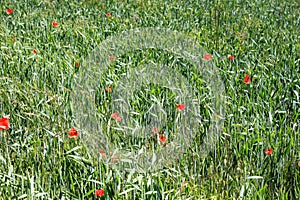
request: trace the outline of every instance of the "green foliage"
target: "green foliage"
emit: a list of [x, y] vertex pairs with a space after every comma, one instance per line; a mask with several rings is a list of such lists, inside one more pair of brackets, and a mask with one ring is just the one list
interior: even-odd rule
[[[0, 131], [0, 199], [96, 199], [95, 189], [105, 188], [105, 196], [101, 199], [237, 199], [241, 196], [245, 199], [300, 199], [300, 168], [297, 164], [300, 160], [299, 126], [300, 100], [300, 44], [299, 26], [300, 8], [298, 1], [244, 1], [240, 0], [228, 1], [222, 0], [216, 1], [196, 0], [188, 1], [170, 0], [143, 1], [145, 0], [81, 1], [76, 0], [6, 1], [0, 0], [0, 95], [0, 118], [5, 116], [10, 118], [10, 129]], [[218, 145], [210, 155], [203, 159], [196, 154], [201, 144], [196, 141], [187, 151], [185, 155], [178, 155], [176, 162], [172, 165], [153, 173], [141, 171], [135, 168], [125, 169], [120, 165], [91, 157], [82, 141], [68, 138], [68, 131], [74, 124], [74, 118], [70, 101], [74, 90], [73, 85], [74, 75], [79, 72], [74, 62], [79, 62], [79, 66], [92, 50], [108, 37], [133, 28], [158, 26], [184, 32], [193, 37], [213, 55], [213, 61], [219, 70], [226, 89], [224, 124]], [[149, 60], [154, 59], [159, 63], [169, 64], [174, 63], [174, 69], [188, 78], [195, 87], [200, 100], [199, 107], [203, 121], [208, 123], [211, 113], [208, 106], [211, 102], [205, 82], [192, 71], [186, 70], [191, 64], [167, 51], [151, 50], [137, 50], [121, 56], [111, 68], [115, 82], [125, 70], [124, 64], [130, 67], [142, 66]], [[149, 106], [147, 101], [152, 95], [158, 98], [167, 98], [167, 106], [176, 103], [172, 93], [153, 84], [149, 93], [144, 90], [136, 91], [132, 104], [138, 113], [143, 113]], [[103, 78], [95, 96], [99, 113], [109, 118], [111, 113], [110, 94], [102, 92], [108, 81]], [[246, 73], [251, 76], [251, 84], [247, 85], [242, 82]], [[116, 140], [131, 143], [131, 139], [120, 134]], [[201, 138], [207, 129], [205, 122], [196, 137]], [[264, 150], [272, 147], [275, 151], [270, 155], [265, 155]], [[10, 16], [5, 12], [8, 7], [15, 11]], [[52, 27], [51, 21], [59, 22], [59, 27]], [[227, 57], [229, 53], [236, 58], [230, 62]], [[166, 126], [172, 127], [172, 118]], [[111, 17], [106, 17], [106, 13], [111, 13]], [[35, 55], [33, 49], [38, 50]]]

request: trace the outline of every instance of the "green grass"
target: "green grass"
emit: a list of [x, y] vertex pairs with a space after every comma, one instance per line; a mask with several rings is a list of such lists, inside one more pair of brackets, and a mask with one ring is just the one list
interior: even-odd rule
[[[102, 199], [236, 199], [242, 195], [244, 199], [300, 199], [300, 168], [297, 164], [300, 160], [299, 124], [300, 102], [299, 94], [300, 90], [300, 4], [298, 0], [284, 1], [264, 1], [260, 0], [248, 1], [237, 0], [231, 1], [192, 1], [164, 0], [148, 1], [141, 0], [131, 1], [116, 0], [110, 1], [70, 1], [64, 0], [0, 1], [0, 117], [10, 117], [10, 129], [0, 131], [0, 199], [96, 199], [95, 190], [103, 188], [106, 192]], [[142, 27], [160, 27], [184, 32], [190, 37], [196, 38], [197, 42], [213, 56], [213, 62], [218, 69], [226, 90], [224, 123], [219, 141], [214, 151], [204, 158], [194, 156], [193, 151], [200, 147], [200, 143], [193, 144], [184, 157], [176, 160], [175, 164], [153, 172], [141, 172], [134, 167], [129, 167], [90, 157], [85, 143], [81, 139], [75, 140], [68, 138], [68, 132], [75, 124], [74, 108], [71, 103], [74, 96], [74, 78], [80, 71], [86, 57], [107, 37], [117, 35], [124, 31]], [[184, 68], [189, 65], [185, 60], [158, 50], [134, 51], [120, 57], [111, 67], [117, 69], [122, 66], [134, 67], [142, 65], [148, 60], [156, 59], [158, 63], [168, 63], [176, 59], [176, 65], [183, 74], [189, 72]], [[96, 98], [99, 113], [109, 118], [112, 111], [109, 105], [111, 96], [103, 96], [100, 92]], [[204, 80], [195, 79], [194, 83], [199, 95], [207, 96], [207, 89]], [[143, 103], [149, 94], [141, 93], [140, 100], [133, 103], [140, 112], [144, 112]], [[170, 97], [169, 104], [175, 103], [171, 93], [165, 92], [158, 87], [152, 91], [155, 96], [165, 95]], [[210, 118], [209, 109], [201, 102], [200, 106], [204, 119]], [[246, 73], [251, 76], [251, 84], [247, 85], [242, 82]], [[275, 150], [271, 155], [266, 155], [263, 151], [271, 147]], [[228, 53], [234, 55], [235, 59], [230, 62], [227, 57]], [[10, 16], [6, 12], [7, 7], [15, 11]], [[52, 27], [52, 21], [59, 22], [59, 27]], [[127, 139], [121, 135], [116, 141]], [[75, 62], [80, 62], [79, 68], [75, 67]], [[37, 49], [37, 54], [33, 54], [32, 49]], [[106, 13], [111, 13], [111, 17], [106, 17]], [[116, 77], [122, 72], [116, 72]]]

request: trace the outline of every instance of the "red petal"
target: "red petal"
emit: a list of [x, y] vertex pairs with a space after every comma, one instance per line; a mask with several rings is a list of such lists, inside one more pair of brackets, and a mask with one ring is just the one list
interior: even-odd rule
[[111, 92], [112, 90], [112, 86], [106, 86], [105, 88], [105, 92]]
[[9, 128], [9, 119], [7, 118], [0, 118], [0, 130], [7, 129]]
[[154, 133], [158, 133], [158, 128], [154, 127], [152, 129], [153, 134]]
[[121, 117], [117, 117], [116, 120], [117, 122], [121, 122], [122, 120], [122, 118]]
[[234, 60], [234, 56], [232, 55], [228, 55], [228, 59], [231, 61]]
[[270, 148], [264, 151], [265, 153], [265, 154], [269, 155], [272, 154], [273, 150], [274, 149]]
[[166, 141], [166, 137], [165, 137], [161, 134], [159, 134], [159, 140], [164, 143]]
[[104, 150], [102, 149], [100, 149], [100, 154], [101, 152], [102, 158], [106, 159], [104, 158], [106, 158], [106, 154]]
[[119, 114], [116, 112], [112, 114], [111, 113], [111, 118], [115, 119], [119, 118]]
[[69, 138], [75, 138], [76, 139], [79, 135], [79, 134], [75, 128], [71, 128], [71, 130], [69, 132]]
[[203, 60], [212, 60], [212, 56], [209, 54], [204, 54], [203, 58], [205, 59]]
[[251, 83], [251, 79], [247, 73], [244, 78], [244, 83], [246, 84], [250, 84]]
[[185, 107], [187, 105], [183, 104], [176, 104], [177, 109], [180, 111], [182, 111]]
[[56, 22], [52, 22], [52, 26], [55, 27], [59, 26], [58, 25], [58, 23]]
[[99, 197], [103, 196], [105, 193], [106, 192], [102, 189], [97, 190], [95, 191], [95, 195]]
[[13, 12], [13, 10], [11, 9], [7, 9], [6, 12], [8, 15], [12, 14]]

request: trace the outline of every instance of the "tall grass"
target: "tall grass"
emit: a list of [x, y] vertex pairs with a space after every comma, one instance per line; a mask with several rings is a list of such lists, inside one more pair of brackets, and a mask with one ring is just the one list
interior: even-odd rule
[[[0, 24], [0, 117], [10, 117], [10, 129], [0, 131], [0, 199], [96, 199], [95, 190], [103, 188], [106, 192], [102, 199], [294, 199], [300, 198], [300, 168], [297, 164], [300, 160], [299, 125], [300, 101], [300, 39], [300, 5], [298, 1], [239, 1], [199, 1], [161, 1], [98, 1], [94, 0], [84, 1], [6, 1], [0, 0], [1, 5]], [[78, 74], [84, 60], [92, 50], [108, 37], [135, 28], [156, 26], [184, 32], [193, 37], [213, 56], [213, 61], [218, 69], [226, 90], [224, 123], [220, 139], [213, 152], [204, 158], [196, 157], [197, 144], [193, 144], [184, 157], [178, 157], [177, 163], [153, 172], [141, 171], [136, 168], [128, 169], [119, 164], [91, 157], [82, 140], [68, 138], [68, 132], [75, 124], [74, 111], [70, 103], [74, 94], [74, 76]], [[141, 64], [145, 60], [157, 59], [161, 58], [161, 62], [178, 58], [156, 50], [145, 52], [131, 52], [118, 59], [130, 67]], [[108, 115], [112, 112], [103, 103], [99, 103], [99, 112]], [[206, 94], [205, 84], [198, 83], [199, 93]], [[251, 85], [244, 84], [243, 79], [247, 73], [251, 78]], [[201, 104], [204, 118], [209, 116], [208, 108]], [[184, 60], [177, 63], [182, 69], [188, 64]], [[109, 100], [109, 97], [99, 95], [99, 102]], [[271, 147], [275, 150], [268, 156], [264, 151]], [[15, 11], [9, 15], [5, 12], [9, 7]], [[228, 54], [234, 55], [234, 61], [227, 60]], [[53, 21], [58, 22], [58, 27], [51, 26]], [[80, 62], [77, 68], [74, 62]], [[118, 61], [112, 67], [118, 67]], [[112, 14], [107, 18], [106, 13]]]

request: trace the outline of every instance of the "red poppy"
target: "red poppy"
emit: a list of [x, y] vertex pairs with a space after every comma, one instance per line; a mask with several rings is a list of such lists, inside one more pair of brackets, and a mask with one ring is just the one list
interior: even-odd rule
[[268, 148], [270, 149], [266, 149], [265, 152], [264, 150], [265, 154], [269, 155], [272, 154], [273, 150], [272, 148]]
[[119, 117], [119, 115], [116, 111], [115, 113], [111, 114], [111, 118], [115, 119]]
[[109, 13], [106, 14], [107, 17], [111, 17], [111, 14]]
[[7, 129], [9, 128], [9, 119], [7, 118], [0, 118], [0, 130]]
[[79, 134], [75, 128], [71, 128], [71, 130], [69, 132], [69, 138], [71, 138], [78, 139], [76, 138], [80, 135]]
[[12, 40], [15, 41], [18, 39], [15, 37], [13, 37]]
[[98, 197], [100, 197], [104, 195], [105, 193], [104, 189], [98, 189], [95, 191], [95, 195]]
[[115, 57], [113, 56], [109, 56], [109, 60], [114, 61], [115, 59]]
[[6, 9], [6, 13], [9, 15], [13, 13], [14, 12], [13, 9]]
[[111, 92], [112, 90], [112, 86], [106, 86], [105, 88], [105, 92]]
[[100, 149], [100, 154], [101, 152], [102, 158], [106, 159], [104, 158], [106, 158], [106, 154], [104, 150], [102, 149]]
[[53, 27], [58, 27], [58, 23], [53, 21], [52, 24]]
[[75, 62], [75, 66], [78, 67], [79, 66], [79, 62]]
[[158, 128], [154, 127], [152, 129], [153, 134], [154, 133], [158, 133]]
[[234, 56], [232, 55], [228, 55], [228, 59], [231, 61], [234, 60]]
[[37, 50], [35, 49], [33, 49], [33, 53], [36, 54], [37, 52]]
[[112, 114], [111, 117], [112, 118], [116, 120], [117, 122], [121, 122], [122, 120], [122, 119], [117, 112], [116, 112]]
[[212, 60], [212, 56], [209, 54], [204, 54], [203, 59], [206, 60]]
[[165, 143], [166, 141], [166, 137], [165, 137], [161, 134], [159, 134], [159, 138], [160, 142]]
[[244, 78], [244, 83], [246, 84], [250, 84], [251, 83], [251, 79], [247, 73]]
[[183, 109], [187, 106], [184, 104], [176, 104], [177, 109], [180, 111], [185, 110]]
[[121, 122], [122, 120], [122, 118], [121, 117], [117, 117], [116, 120], [117, 122]]
[[300, 162], [299, 160], [298, 165], [300, 168]]

